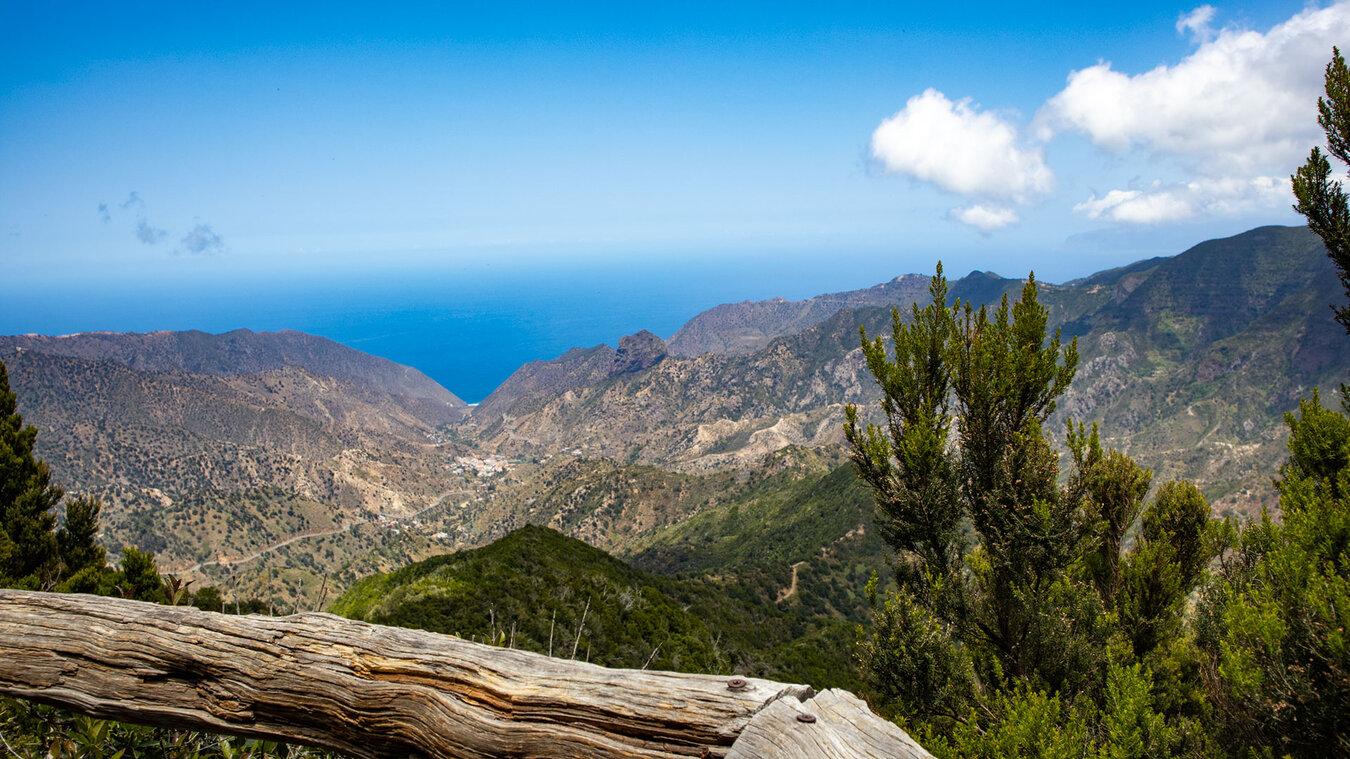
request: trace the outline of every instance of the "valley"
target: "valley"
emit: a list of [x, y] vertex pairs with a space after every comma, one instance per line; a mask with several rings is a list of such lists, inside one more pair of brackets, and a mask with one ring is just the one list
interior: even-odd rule
[[20, 759], [337, 759], [617, 757], [657, 759], [1073, 759], [1350, 757], [1350, 62], [1350, 0], [1133, 3], [1031, 8], [1001, 3], [714, 4], [88, 4], [10, 3], [1, 5], [0, 284], [0, 753]]
[[[321, 608], [365, 577], [450, 552], [488, 545], [527, 525], [544, 525], [661, 576], [697, 576], [742, 587], [768, 605], [815, 610], [825, 618], [859, 620], [866, 609], [860, 589], [874, 570], [886, 575], [883, 545], [870, 526], [870, 500], [857, 486], [842, 444], [843, 405], [856, 402], [875, 418], [878, 392], [858, 349], [858, 325], [870, 335], [888, 335], [891, 307], [904, 311], [924, 297], [929, 277], [907, 274], [881, 286], [794, 302], [779, 300], [719, 306], [695, 317], [668, 342], [647, 331], [524, 366], [472, 409], [416, 371], [301, 333], [157, 333], [0, 337], [0, 350], [26, 418], [40, 427], [39, 450], [68, 489], [103, 499], [104, 544], [153, 550], [164, 572], [283, 608]], [[1268, 480], [1285, 456], [1283, 414], [1316, 386], [1327, 396], [1350, 367], [1325, 304], [1336, 299], [1335, 277], [1318, 240], [1305, 229], [1268, 227], [1064, 284], [1040, 286], [1054, 326], [1077, 341], [1081, 357], [1076, 381], [1050, 421], [1057, 432], [1069, 420], [1100, 423], [1103, 439], [1154, 470], [1156, 483], [1182, 477], [1200, 484], [1215, 511], [1249, 517], [1276, 503]], [[976, 271], [952, 283], [952, 298], [993, 305], [1023, 282]]]

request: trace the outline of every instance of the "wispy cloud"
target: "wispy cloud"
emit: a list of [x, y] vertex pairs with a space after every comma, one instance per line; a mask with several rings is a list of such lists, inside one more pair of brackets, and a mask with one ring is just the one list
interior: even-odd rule
[[955, 220], [976, 228], [983, 234], [987, 236], [994, 230], [1016, 223], [1020, 220], [1016, 212], [1008, 208], [976, 204], [968, 207], [952, 209], [948, 215]]
[[146, 219], [141, 219], [138, 224], [136, 233], [137, 239], [143, 243], [150, 245], [155, 245], [163, 241], [168, 235], [167, 231], [151, 226]]
[[174, 252], [195, 255], [212, 255], [222, 252], [225, 248], [223, 240], [208, 224], [198, 223], [180, 242], [180, 247]]
[[[112, 221], [115, 212], [130, 212], [134, 214], [136, 221], [133, 233], [137, 241], [146, 245], [157, 246], [171, 237], [170, 231], [152, 224], [148, 219], [147, 204], [139, 192], [131, 191], [123, 202], [117, 203], [115, 209], [106, 202], [99, 202], [98, 209], [101, 221], [106, 224]], [[171, 251], [176, 255], [212, 255], [223, 252], [226, 248], [222, 236], [208, 224], [199, 221], [179, 242]]]
[[1176, 29], [1179, 34], [1188, 34], [1197, 41], [1207, 41], [1214, 36], [1214, 30], [1209, 26], [1216, 13], [1216, 9], [1212, 6], [1207, 4], [1198, 7], [1187, 13], [1181, 15], [1176, 23]]

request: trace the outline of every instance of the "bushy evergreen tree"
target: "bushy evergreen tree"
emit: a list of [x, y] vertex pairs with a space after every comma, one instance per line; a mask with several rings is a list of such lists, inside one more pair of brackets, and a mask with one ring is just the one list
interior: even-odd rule
[[863, 333], [863, 353], [883, 392], [884, 425], [862, 424], [857, 407], [847, 407], [845, 433], [860, 475], [875, 493], [878, 526], [895, 553], [896, 590], [874, 600], [874, 627], [863, 636], [860, 655], [873, 704], [907, 722], [936, 754], [956, 756], [1142, 756], [1176, 752], [1203, 744], [1194, 727], [1197, 693], [1155, 682], [1155, 671], [1175, 672], [1193, 660], [1163, 645], [1180, 629], [1185, 598], [1202, 581], [1205, 567], [1223, 543], [1202, 496], [1190, 484], [1170, 483], [1146, 503], [1152, 475], [1120, 452], [1102, 449], [1096, 428], [1070, 427], [1067, 436], [1072, 472], [1061, 484], [1056, 451], [1043, 426], [1072, 380], [1077, 364], [1076, 344], [1052, 335], [1032, 277], [1016, 302], [990, 310], [947, 301], [947, 287], [939, 265], [926, 308], [914, 307], [908, 323], [894, 311], [890, 346]]
[[[1317, 392], [1301, 402], [1298, 415], [1288, 414], [1290, 459], [1277, 482], [1282, 520], [1277, 522], [1267, 514], [1243, 531], [1240, 549], [1225, 561], [1218, 582], [1207, 592], [1198, 626], [1200, 647], [1206, 655], [1206, 682], [1216, 711], [1217, 733], [1236, 752], [1247, 747], [1260, 747], [1265, 755], [1311, 757], [1350, 756], [1350, 418], [1322, 406]], [[1343, 409], [1350, 414], [1350, 402], [1342, 400]]]
[[17, 409], [17, 396], [10, 390], [6, 366], [0, 361], [0, 584], [31, 588], [51, 588], [60, 577], [60, 554], [55, 532], [56, 522], [55, 509], [63, 496], [63, 489], [52, 483], [49, 466], [34, 456], [37, 428], [25, 425]]
[[165, 584], [158, 571], [157, 564], [152, 554], [133, 547], [125, 547], [123, 551], [119, 569], [115, 581], [115, 592], [122, 597], [159, 603], [169, 602], [165, 589]]
[[56, 533], [58, 551], [63, 567], [63, 575], [69, 577], [87, 569], [98, 569], [104, 567], [107, 562], [105, 549], [97, 543], [101, 503], [91, 496], [67, 501], [63, 523]]
[[[1290, 178], [1296, 198], [1295, 210], [1306, 217], [1310, 228], [1321, 237], [1337, 269], [1346, 294], [1350, 296], [1350, 205], [1339, 181], [1332, 178], [1331, 163], [1318, 147], [1314, 147], [1305, 164]], [[1319, 124], [1324, 130], [1329, 151], [1342, 163], [1350, 166], [1350, 69], [1337, 48], [1333, 48], [1333, 56], [1325, 71], [1325, 96], [1318, 100]], [[1350, 305], [1333, 307], [1338, 321], [1350, 332]]]
[[[1201, 655], [1200, 668], [1218, 740], [1234, 754], [1311, 757], [1350, 756], [1350, 389], [1342, 384], [1341, 414], [1323, 406], [1316, 388], [1311, 399], [1301, 399], [1297, 414], [1286, 414], [1290, 456], [1276, 483], [1280, 498], [1280, 520], [1263, 511], [1261, 519], [1243, 529], [1237, 550], [1224, 557], [1215, 583], [1205, 591], [1196, 619], [1196, 638]], [[1332, 179], [1330, 161], [1316, 148], [1291, 178], [1299, 211], [1322, 239], [1350, 295], [1350, 209], [1340, 181]], [[1318, 98], [1319, 119], [1331, 155], [1350, 166], [1350, 69], [1335, 47], [1325, 71], [1325, 97]], [[1350, 332], [1350, 306], [1333, 307], [1338, 321]]]

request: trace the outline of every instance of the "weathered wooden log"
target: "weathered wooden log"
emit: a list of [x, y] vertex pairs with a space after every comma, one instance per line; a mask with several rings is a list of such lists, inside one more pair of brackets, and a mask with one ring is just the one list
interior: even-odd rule
[[[615, 669], [468, 642], [449, 636], [370, 624], [317, 613], [281, 617], [235, 616], [94, 596], [0, 590], [0, 694], [35, 700], [103, 718], [288, 741], [333, 748], [356, 757], [725, 757], [929, 757], [900, 730], [873, 715], [854, 697], [832, 691], [814, 699], [810, 687], [755, 679]], [[798, 721], [795, 715], [811, 709], [816, 721]]]
[[845, 759], [861, 757], [891, 757], [897, 759], [932, 759], [931, 755], [899, 727], [872, 714], [864, 702], [846, 691], [831, 689], [805, 701], [788, 698], [773, 701], [757, 714], [733, 745], [726, 759], [801, 759], [816, 758]]

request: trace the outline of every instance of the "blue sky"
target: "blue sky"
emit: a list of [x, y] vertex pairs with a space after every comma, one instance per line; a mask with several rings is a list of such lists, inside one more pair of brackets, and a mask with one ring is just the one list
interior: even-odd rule
[[[149, 328], [148, 318], [124, 318], [136, 299], [167, 291], [187, 294], [180, 311], [154, 311], [162, 328], [252, 326], [247, 298], [234, 318], [194, 319], [190, 301], [266, 282], [277, 287], [377, 277], [391, 282], [565, 269], [736, 271], [741, 285], [709, 291], [794, 297], [874, 283], [945, 260], [951, 273], [977, 268], [1061, 280], [1269, 223], [1294, 224], [1286, 177], [1318, 138], [1314, 107], [1331, 44], [1350, 42], [1350, 5], [1241, 2], [1212, 6], [1152, 2], [1019, 6], [1010, 3], [532, 4], [21, 3], [0, 1], [0, 266], [15, 289], [120, 295], [119, 318], [87, 316], [78, 328]], [[0, 331], [48, 331], [59, 326], [39, 304], [21, 314], [0, 308]]]

